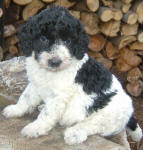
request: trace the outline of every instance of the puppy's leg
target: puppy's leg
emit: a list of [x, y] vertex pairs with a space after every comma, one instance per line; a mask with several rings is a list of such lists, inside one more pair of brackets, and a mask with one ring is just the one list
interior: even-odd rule
[[122, 119], [124, 118], [118, 118], [116, 115], [116, 118], [109, 118], [109, 114], [102, 114], [98, 116], [94, 116], [94, 114], [91, 115], [91, 116], [73, 126], [66, 129], [64, 138], [66, 143], [70, 145], [75, 144], [81, 143], [85, 141], [89, 135], [92, 135], [97, 134], [103, 136], [108, 136], [116, 134], [120, 132], [125, 129], [126, 123], [126, 121]]
[[6, 107], [3, 111], [3, 115], [8, 118], [11, 117], [20, 117], [24, 115], [26, 113], [31, 113], [34, 109], [41, 101], [40, 97], [38, 95], [35, 90], [35, 87], [30, 83], [26, 88], [20, 97], [17, 103], [18, 104], [12, 105], [10, 105]]
[[22, 132], [21, 130], [22, 135], [24, 135], [24, 136], [32, 138], [33, 137], [37, 137], [43, 135], [47, 135], [49, 130], [50, 131], [53, 128], [58, 121], [60, 117], [64, 110], [65, 104], [60, 103], [59, 100], [52, 99], [50, 100], [46, 103], [44, 108], [41, 111], [37, 119], [23, 128]]

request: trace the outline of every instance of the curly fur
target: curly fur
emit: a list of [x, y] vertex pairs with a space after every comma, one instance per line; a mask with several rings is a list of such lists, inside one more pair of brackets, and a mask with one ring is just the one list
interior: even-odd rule
[[26, 57], [26, 68], [29, 81], [28, 85], [20, 97], [16, 105], [11, 105], [6, 107], [2, 113], [7, 117], [20, 117], [27, 113], [32, 113], [37, 106], [42, 102], [44, 102], [44, 106], [41, 111], [36, 120], [29, 124], [22, 130], [22, 134], [27, 137], [37, 137], [43, 135], [47, 135], [50, 130], [58, 123], [63, 126], [67, 127], [64, 134], [64, 139], [67, 144], [76, 144], [81, 143], [86, 140], [88, 136], [95, 134], [103, 136], [109, 136], [114, 135], [127, 129], [134, 140], [139, 141], [142, 136], [142, 132], [138, 124], [133, 118], [133, 112], [134, 112], [131, 98], [126, 94], [117, 78], [112, 74], [101, 64], [94, 59], [92, 59], [86, 54], [88, 47], [88, 37], [83, 28], [81, 23], [69, 13], [67, 9], [60, 7], [53, 7], [44, 10], [37, 15], [29, 19], [20, 31], [19, 36], [21, 49]]
[[[77, 58], [77, 59], [81, 59], [84, 55], [84, 54], [88, 49], [88, 37], [83, 28], [82, 24], [68, 12], [68, 10], [62, 7], [51, 7], [47, 12], [47, 9], [44, 10], [36, 16], [32, 18], [30, 18], [23, 28], [22, 28], [18, 37], [19, 37], [20, 41], [21, 49], [26, 56], [30, 56], [32, 53], [33, 48], [36, 54], [41, 52], [41, 50], [44, 51], [48, 46], [49, 51], [52, 44], [59, 40], [62, 40], [68, 48], [71, 54]], [[46, 37], [49, 42], [41, 41], [40, 39], [43, 35]]]

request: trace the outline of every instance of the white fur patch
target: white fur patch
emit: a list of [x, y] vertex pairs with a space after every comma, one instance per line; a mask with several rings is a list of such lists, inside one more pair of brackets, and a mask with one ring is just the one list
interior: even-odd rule
[[130, 137], [131, 135], [132, 140], [137, 141], [135, 142], [139, 142], [143, 137], [143, 135], [142, 130], [138, 124], [137, 123], [137, 127], [135, 131], [133, 131], [129, 129], [127, 129], [127, 131], [129, 135]]
[[[66, 69], [66, 67], [70, 66], [71, 62], [71, 54], [70, 54], [68, 49], [64, 44], [60, 43], [61, 44], [56, 44], [52, 47], [51, 51], [46, 51], [42, 52], [39, 56], [39, 63], [41, 67], [47, 69], [49, 71], [56, 71], [56, 72], [61, 70]], [[62, 62], [60, 66], [56, 68], [50, 67], [48, 63], [48, 59], [49, 60], [53, 58], [57, 58], [61, 60]]]
[[[120, 132], [125, 129], [127, 123], [130, 117], [133, 112], [132, 102], [130, 97], [125, 93], [121, 85], [114, 75], [112, 77], [112, 84], [110, 88], [107, 92], [113, 91], [117, 90], [117, 94], [111, 98], [111, 101], [103, 109], [99, 109], [98, 111], [91, 114], [87, 114], [87, 108], [93, 104], [93, 97], [96, 97], [96, 93], [92, 93], [91, 95], [87, 95], [83, 90], [82, 85], [75, 83], [75, 77], [78, 71], [89, 59], [86, 53], [82, 60], [77, 60], [76, 58], [72, 58], [70, 64], [66, 69], [62, 69], [56, 72], [52, 71], [48, 71], [38, 63], [35, 59], [33, 55], [26, 59], [26, 66], [28, 78], [30, 83], [21, 96], [18, 102], [15, 106], [21, 108], [22, 112], [21, 114], [28, 112], [38, 105], [42, 100], [45, 104], [44, 107], [41, 111], [37, 119], [32, 123], [26, 126], [22, 131], [22, 135], [29, 137], [36, 137], [47, 134], [49, 130], [51, 130], [58, 121], [61, 125], [68, 126], [74, 125], [67, 129], [65, 133], [65, 139], [66, 143], [71, 144], [81, 143], [86, 140], [88, 135], [98, 134], [103, 136], [107, 136], [116, 134]], [[66, 57], [65, 56], [69, 57], [66, 48], [62, 47], [61, 48], [59, 56], [65, 61]], [[14, 110], [9, 106], [4, 110], [4, 114], [7, 118], [9, 115]], [[40, 56], [45, 60], [50, 57], [43, 53], [44, 54]], [[16, 108], [16, 113], [11, 115], [13, 117], [18, 115], [19, 111]]]

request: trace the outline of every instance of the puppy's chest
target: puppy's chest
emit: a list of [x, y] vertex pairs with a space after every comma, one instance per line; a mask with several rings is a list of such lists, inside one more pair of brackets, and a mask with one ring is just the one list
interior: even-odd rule
[[71, 91], [73, 88], [75, 83], [74, 82], [74, 73], [72, 71], [68, 71], [58, 72], [48, 72], [42, 69], [37, 70], [39, 71], [33, 70], [31, 71], [30, 69], [28, 72], [28, 78], [31, 83], [34, 84], [34, 85], [41, 96], [45, 98], [47, 96], [53, 96], [62, 93], [71, 93]]

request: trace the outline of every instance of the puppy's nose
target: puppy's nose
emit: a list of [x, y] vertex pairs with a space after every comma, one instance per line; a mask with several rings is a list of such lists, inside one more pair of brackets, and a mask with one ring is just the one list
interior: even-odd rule
[[57, 58], [53, 58], [49, 60], [48, 61], [48, 65], [51, 67], [59, 67], [62, 62], [61, 59]]

